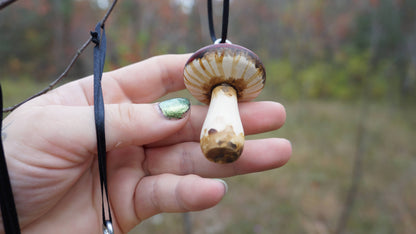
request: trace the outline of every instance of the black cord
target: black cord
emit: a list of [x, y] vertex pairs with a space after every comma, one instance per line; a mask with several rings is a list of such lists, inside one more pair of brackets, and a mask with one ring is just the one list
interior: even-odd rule
[[[94, 51], [94, 111], [96, 131], [98, 160], [100, 177], [101, 188], [102, 202], [102, 215], [104, 229], [108, 226], [108, 222], [112, 223], [112, 220], [107, 187], [106, 160], [105, 122], [105, 114], [103, 97], [101, 83], [102, 76], [104, 67], [106, 50], [106, 37], [105, 32], [104, 25], [99, 22], [96, 27], [94, 32], [91, 32], [92, 40], [95, 44]], [[105, 214], [105, 201], [106, 201], [108, 212], [108, 219], [106, 219]]]
[[213, 15], [212, 4], [212, 0], [207, 0], [208, 17], [209, 28], [211, 40], [214, 42], [216, 41], [215, 30], [213, 24]]
[[[5, 233], [10, 234], [20, 234], [19, 220], [18, 219], [16, 208], [9, 176], [4, 152], [3, 148], [2, 139], [0, 141], [0, 203], [3, 222]], [[1, 84], [0, 85], [0, 109], [4, 108], [3, 107], [3, 100]], [[0, 128], [2, 131], [2, 122], [3, 116], [1, 116], [0, 123]]]
[[228, 27], [229, 13], [229, 0], [224, 0], [223, 6], [223, 10], [222, 27], [222, 32], [221, 43], [225, 43], [227, 38]]
[[[226, 43], [228, 30], [229, 12], [229, 0], [224, 0], [223, 3], [223, 9], [222, 26], [222, 30], [221, 39], [220, 43]], [[215, 32], [213, 22], [213, 17], [212, 0], [207, 0], [208, 18], [209, 27], [211, 40], [216, 43], [217, 37], [215, 36]]]

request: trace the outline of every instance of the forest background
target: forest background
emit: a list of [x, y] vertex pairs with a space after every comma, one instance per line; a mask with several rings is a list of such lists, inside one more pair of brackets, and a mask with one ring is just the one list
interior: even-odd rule
[[[287, 124], [280, 130], [254, 137], [285, 137], [292, 141], [294, 149], [292, 160], [281, 169], [227, 179], [231, 189], [219, 206], [206, 211], [190, 213], [192, 233], [277, 233], [342, 233], [413, 233], [416, 228], [416, 203], [414, 196], [416, 189], [416, 154], [416, 27], [416, 0], [231, 0], [228, 39], [257, 53], [265, 65], [267, 74], [266, 88], [257, 100], [277, 100], [285, 105], [288, 115]], [[89, 33], [103, 16], [111, 1], [103, 0], [75, 0], [69, 1], [27, 0], [17, 2], [0, 11], [0, 81], [4, 90], [5, 105], [13, 105], [40, 90], [61, 74], [76, 52], [89, 37]], [[210, 43], [205, 0], [120, 0], [106, 23], [108, 40], [105, 70], [110, 70], [160, 54], [173, 53], [190, 53]], [[163, 213], [136, 227], [139, 231], [147, 233], [183, 233], [182, 215]], [[62, 83], [92, 74], [92, 45], [81, 56]], [[214, 20], [218, 37], [221, 30], [222, 1], [214, 1]], [[172, 95], [190, 97], [186, 90]]]

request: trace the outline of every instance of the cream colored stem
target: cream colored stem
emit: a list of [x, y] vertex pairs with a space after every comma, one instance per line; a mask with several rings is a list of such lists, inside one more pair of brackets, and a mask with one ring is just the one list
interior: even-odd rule
[[243, 149], [244, 141], [244, 132], [239, 113], [237, 99], [236, 90], [232, 87], [226, 84], [222, 84], [214, 88], [211, 95], [211, 100], [209, 108], [201, 133], [201, 148], [205, 156], [210, 160], [219, 163], [227, 163], [235, 161], [240, 156]]

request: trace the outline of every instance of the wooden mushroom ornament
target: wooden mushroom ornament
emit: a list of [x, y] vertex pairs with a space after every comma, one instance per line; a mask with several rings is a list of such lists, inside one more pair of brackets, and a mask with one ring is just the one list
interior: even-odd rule
[[228, 163], [233, 162], [238, 159], [242, 152], [244, 144], [244, 132], [238, 109], [238, 102], [250, 101], [256, 97], [260, 93], [264, 86], [265, 82], [265, 69], [258, 56], [251, 51], [243, 47], [228, 43], [221, 43], [208, 46], [201, 49], [194, 53], [187, 62], [184, 69], [184, 82], [187, 88], [194, 97], [201, 102], [209, 105], [208, 112], [202, 128], [200, 139], [200, 143], [202, 151], [208, 160], [218, 163]]

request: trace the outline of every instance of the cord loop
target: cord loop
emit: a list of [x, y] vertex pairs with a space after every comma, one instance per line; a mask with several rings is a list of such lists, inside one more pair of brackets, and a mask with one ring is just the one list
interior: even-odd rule
[[[223, 3], [223, 9], [222, 26], [222, 30], [221, 39], [219, 43], [227, 43], [228, 22], [229, 20], [229, 0], [224, 0]], [[215, 43], [217, 40], [215, 33], [213, 22], [213, 17], [212, 0], [207, 0], [208, 15], [208, 19], [210, 34], [211, 40]]]
[[[96, 24], [95, 32], [91, 32], [92, 40], [96, 45], [94, 48], [94, 112], [97, 143], [97, 149], [99, 169], [102, 200], [102, 219], [104, 228], [103, 231], [104, 234], [113, 234], [112, 225], [112, 220], [107, 187], [106, 147], [105, 132], [105, 113], [103, 96], [101, 82], [104, 67], [106, 50], [106, 38], [104, 26], [100, 23]], [[107, 207], [108, 220], [106, 217], [105, 207]], [[111, 227], [111, 233], [109, 228], [107, 227]]]

